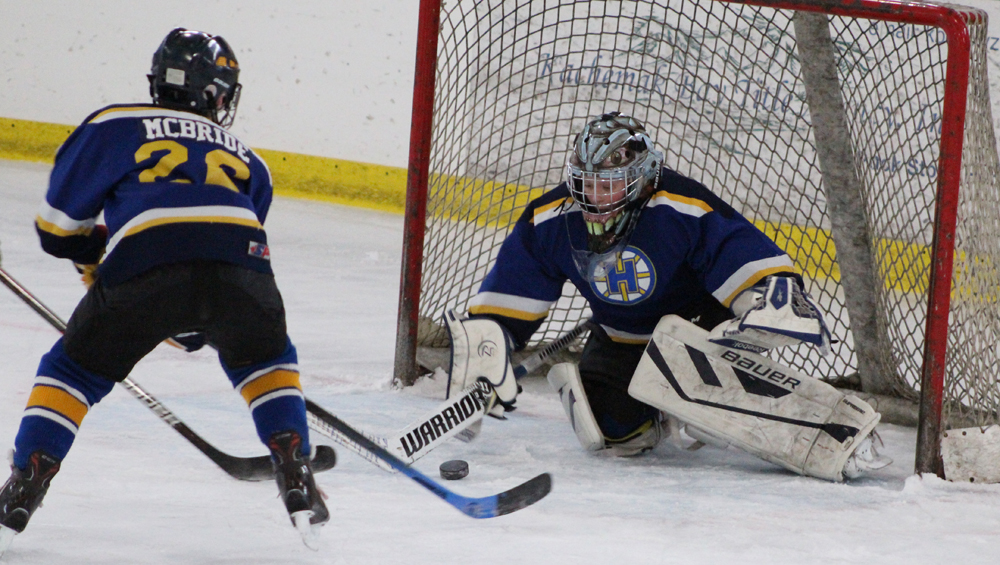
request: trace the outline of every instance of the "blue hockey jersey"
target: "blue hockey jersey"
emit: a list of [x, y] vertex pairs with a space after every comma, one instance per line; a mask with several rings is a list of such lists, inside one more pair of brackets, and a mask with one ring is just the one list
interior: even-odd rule
[[[270, 274], [270, 257], [263, 225], [272, 199], [272, 176], [263, 161], [233, 135], [201, 115], [144, 104], [108, 106], [92, 114], [70, 136], [57, 153], [48, 191], [35, 222], [45, 252], [80, 263], [96, 263], [107, 248], [97, 273], [105, 285], [113, 286], [160, 264], [197, 259], [221, 260]], [[94, 229], [101, 211], [109, 232], [106, 242], [103, 231]]]
[[600, 324], [613, 340], [625, 343], [647, 343], [660, 317], [670, 314], [694, 314], [690, 311], [709, 300], [726, 308], [739, 293], [772, 273], [796, 274], [791, 259], [771, 239], [701, 184], [664, 167], [657, 188], [640, 215], [631, 238], [613, 268], [589, 281], [583, 277], [574, 263], [573, 250], [586, 249], [586, 229], [579, 206], [574, 203], [564, 182], [530, 203], [502, 245], [496, 261], [469, 304], [469, 314], [493, 316], [511, 331], [518, 346], [523, 346], [540, 325], [562, 293], [563, 284], [569, 279], [589, 304], [595, 322]]

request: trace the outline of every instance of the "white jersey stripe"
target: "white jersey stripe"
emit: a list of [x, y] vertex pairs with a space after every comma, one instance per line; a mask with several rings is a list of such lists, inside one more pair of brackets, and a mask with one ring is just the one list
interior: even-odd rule
[[237, 206], [212, 205], [204, 206], [169, 208], [156, 208], [144, 211], [130, 220], [109, 239], [106, 254], [110, 255], [114, 248], [123, 238], [155, 226], [170, 223], [196, 222], [233, 223], [245, 225], [262, 229], [256, 214], [251, 210]]
[[714, 210], [706, 203], [700, 200], [685, 197], [662, 191], [655, 194], [647, 205], [647, 207], [668, 206], [683, 214], [700, 217]]
[[73, 422], [59, 414], [47, 409], [39, 407], [31, 407], [25, 409], [23, 413], [23, 417], [32, 416], [36, 416], [45, 418], [57, 423], [65, 427], [75, 435], [78, 431], [78, 427]]
[[[536, 210], [532, 220], [535, 226], [537, 226], [544, 222], [570, 212], [581, 211], [577, 203], [568, 198], [563, 198], [545, 205]], [[569, 206], [566, 205], [566, 201], [571, 201]]]
[[534, 299], [513, 295], [494, 292], [480, 292], [469, 300], [469, 307], [487, 305], [507, 309], [511, 309], [533, 314], [546, 314], [554, 303], [554, 301], [549, 301]]
[[262, 404], [266, 402], [280, 397], [293, 396], [304, 398], [303, 392], [295, 388], [284, 388], [271, 392], [256, 399], [248, 406], [251, 412]]
[[285, 364], [279, 364], [266, 367], [251, 374], [247, 377], [235, 388], [236, 392], [242, 394], [243, 388], [258, 378], [262, 376], [279, 370], [283, 370], [296, 373], [299, 373], [298, 365], [295, 363], [287, 363]]
[[716, 290], [712, 294], [722, 305], [729, 307], [730, 303], [739, 293], [766, 276], [781, 271], [795, 270], [792, 261], [788, 255], [780, 255], [775, 257], [767, 258], [745, 264], [731, 276]]
[[[96, 223], [96, 217], [82, 220], [75, 220], [60, 210], [49, 205], [47, 201], [43, 200], [38, 212], [37, 220], [50, 225], [42, 228], [59, 235], [72, 235], [78, 233], [89, 233]], [[57, 228], [56, 230], [51, 229], [51, 225]]]

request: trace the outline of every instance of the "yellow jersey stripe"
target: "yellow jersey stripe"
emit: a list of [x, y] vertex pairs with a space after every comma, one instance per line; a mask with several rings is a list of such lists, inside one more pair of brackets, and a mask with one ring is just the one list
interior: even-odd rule
[[218, 127], [215, 123], [203, 116], [189, 112], [174, 110], [158, 106], [125, 106], [109, 108], [93, 116], [88, 120], [87, 124], [95, 124], [119, 118], [172, 117], [194, 121], [200, 121]]
[[713, 211], [712, 207], [702, 200], [670, 193], [666, 191], [661, 191], [654, 193], [651, 199], [655, 206], [659, 200], [661, 202], [664, 200], [692, 207], [700, 209], [705, 213], [709, 213]]
[[532, 224], [538, 225], [549, 219], [560, 216], [561, 208], [565, 202], [572, 200], [569, 198], [562, 198], [539, 207], [535, 211], [532, 217]]
[[35, 385], [29, 397], [26, 408], [32, 408], [36, 407], [49, 409], [65, 417], [79, 427], [88, 411], [88, 406], [63, 389], [44, 385]]
[[283, 370], [276, 370], [265, 374], [244, 385], [240, 391], [248, 405], [261, 396], [283, 388], [295, 388], [301, 391], [298, 372]]
[[474, 315], [485, 314], [491, 314], [527, 321], [534, 321], [543, 319], [549, 314], [548, 310], [541, 313], [536, 313], [490, 305], [474, 305], [469, 307], [469, 312]]
[[259, 221], [240, 218], [221, 216], [194, 216], [192, 217], [173, 217], [154, 219], [134, 226], [130, 228], [123, 234], [122, 238], [130, 236], [150, 228], [168, 224], [179, 223], [224, 223], [241, 225], [263, 229]]
[[83, 226], [75, 229], [69, 230], [62, 228], [56, 224], [45, 220], [40, 215], [36, 217], [35, 224], [41, 230], [60, 237], [66, 237], [78, 235], [88, 236], [93, 230], [93, 226]]
[[740, 293], [761, 281], [768, 276], [780, 272], [789, 272], [790, 268], [783, 266], [777, 266], [759, 271], [749, 278], [733, 292], [722, 302], [723, 306], [729, 307], [732, 302]]

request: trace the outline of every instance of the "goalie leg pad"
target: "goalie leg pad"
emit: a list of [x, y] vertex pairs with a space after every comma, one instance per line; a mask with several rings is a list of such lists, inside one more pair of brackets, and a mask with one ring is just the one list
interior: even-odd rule
[[676, 316], [665, 316], [659, 323], [631, 382], [629, 394], [754, 455], [801, 474], [834, 481], [843, 481], [846, 461], [878, 423], [880, 416], [871, 406], [854, 396], [845, 395], [829, 385], [754, 353], [730, 348], [707, 341], [708, 332]]
[[605, 448], [605, 440], [592, 411], [581, 381], [578, 366], [574, 363], [560, 363], [553, 366], [547, 374], [547, 379], [549, 383], [559, 394], [561, 402], [576, 435], [582, 447], [588, 451], [597, 451]]

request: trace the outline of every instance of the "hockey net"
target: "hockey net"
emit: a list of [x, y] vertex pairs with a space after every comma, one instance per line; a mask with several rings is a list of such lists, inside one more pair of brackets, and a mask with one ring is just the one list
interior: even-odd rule
[[[758, 226], [790, 254], [824, 312], [836, 342], [828, 359], [805, 347], [774, 353], [776, 358], [818, 378], [858, 384], [871, 392], [915, 401], [921, 392], [928, 359], [944, 366], [943, 417], [951, 427], [996, 423], [1000, 392], [998, 377], [1000, 214], [997, 153], [988, 94], [985, 14], [968, 8], [867, 1], [823, 2], [828, 15], [794, 11], [792, 2], [764, 2], [765, 6], [707, 0], [613, 2], [557, 0], [452, 0], [441, 7], [419, 299], [417, 347], [447, 348], [447, 335], [439, 321], [445, 307], [464, 308], [493, 261], [504, 236], [529, 200], [561, 182], [569, 144], [590, 116], [617, 109], [641, 120], [666, 156], [666, 165], [705, 184]], [[585, 303], [570, 285], [531, 345], [552, 340], [588, 315]], [[828, 130], [815, 130], [822, 111], [846, 127], [847, 148], [828, 145]], [[809, 65], [823, 56], [824, 36], [834, 78], [808, 78]], [[967, 28], [970, 48], [964, 53], [949, 38]], [[968, 90], [954, 88], [954, 72], [967, 73]], [[953, 116], [965, 117], [955, 144]], [[948, 226], [949, 209], [958, 211], [953, 234]], [[953, 240], [953, 260], [945, 251]]]

